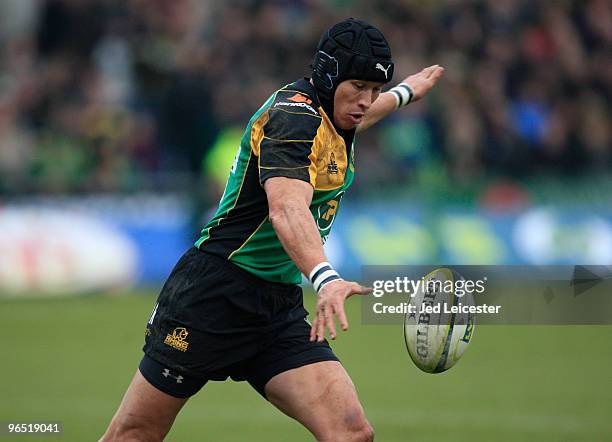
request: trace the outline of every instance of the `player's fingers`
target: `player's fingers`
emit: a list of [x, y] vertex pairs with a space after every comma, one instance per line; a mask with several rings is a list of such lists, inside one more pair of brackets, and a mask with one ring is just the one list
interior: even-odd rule
[[316, 332], [318, 324], [318, 312], [315, 316], [314, 320], [311, 325], [310, 338], [311, 343], [313, 341], [316, 339]]
[[334, 316], [335, 310], [331, 305], [328, 310], [328, 314], [326, 316], [327, 321], [326, 325], [328, 329], [330, 334], [330, 338], [335, 341], [336, 335], [336, 330]]
[[430, 65], [432, 66], [428, 66], [424, 68], [423, 68], [421, 72], [426, 73], [430, 71], [430, 70], [436, 66], [437, 65]]
[[341, 328], [344, 332], [348, 330], [348, 322], [344, 308], [343, 304], [339, 304], [336, 309], [336, 313], [338, 317], [340, 322]]
[[360, 286], [360, 290], [359, 294], [364, 295], [365, 295], [369, 294], [373, 292], [373, 288], [372, 287]]
[[439, 66], [437, 66], [435, 70], [434, 69], [429, 77], [430, 80], [436, 81], [442, 76], [444, 72], [444, 68]]
[[425, 73], [426, 78], [429, 78], [435, 71], [439, 66], [437, 64], [425, 68], [423, 71], [424, 75]]
[[324, 338], [325, 334], [326, 312], [324, 307], [323, 306], [319, 312], [319, 319], [317, 325], [317, 330], [316, 335], [317, 341], [322, 342]]
[[351, 290], [347, 297], [347, 298], [353, 295], [353, 294], [366, 295], [372, 293], [373, 289], [370, 287], [366, 287], [361, 285], [357, 283], [353, 283], [350, 289]]

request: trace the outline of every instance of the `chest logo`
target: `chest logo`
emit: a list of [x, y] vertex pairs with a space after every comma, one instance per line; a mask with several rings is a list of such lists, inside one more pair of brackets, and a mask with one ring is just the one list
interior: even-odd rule
[[320, 205], [318, 209], [317, 226], [320, 232], [327, 236], [336, 217], [340, 202], [345, 191], [341, 191], [332, 199]]
[[330, 159], [328, 164], [327, 167], [327, 173], [330, 174], [338, 174], [339, 170], [338, 165], [335, 160], [335, 156], [333, 152], [330, 155]]

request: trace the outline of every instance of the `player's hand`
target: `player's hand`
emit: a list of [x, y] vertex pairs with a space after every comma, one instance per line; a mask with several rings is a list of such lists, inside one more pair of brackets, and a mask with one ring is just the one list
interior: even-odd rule
[[336, 329], [334, 316], [337, 316], [343, 331], [348, 330], [348, 323], [344, 308], [344, 301], [351, 296], [355, 294], [365, 295], [371, 293], [372, 289], [361, 285], [355, 282], [340, 280], [336, 280], [327, 284], [319, 291], [318, 295], [315, 318], [312, 324], [310, 336], [310, 342], [315, 341], [322, 342], [325, 337], [326, 329], [328, 329], [332, 340], [336, 338]]
[[444, 72], [444, 68], [438, 65], [434, 65], [423, 69], [423, 70], [416, 74], [407, 77], [401, 82], [406, 84], [413, 90], [413, 97], [411, 102], [417, 101], [426, 95], [433, 87], [442, 76]]

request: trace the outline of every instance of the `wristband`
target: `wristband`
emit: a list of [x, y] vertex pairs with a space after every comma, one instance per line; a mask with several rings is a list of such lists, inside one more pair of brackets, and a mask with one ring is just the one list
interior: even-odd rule
[[396, 99], [397, 103], [396, 107], [397, 109], [408, 104], [412, 101], [414, 94], [412, 90], [408, 85], [404, 83], [400, 83], [400, 84], [390, 89], [389, 92], [393, 93], [393, 94]]
[[321, 262], [313, 268], [309, 275], [309, 279], [317, 293], [325, 285], [335, 280], [340, 280], [342, 279], [339, 275], [333, 268], [330, 263], [326, 262]]

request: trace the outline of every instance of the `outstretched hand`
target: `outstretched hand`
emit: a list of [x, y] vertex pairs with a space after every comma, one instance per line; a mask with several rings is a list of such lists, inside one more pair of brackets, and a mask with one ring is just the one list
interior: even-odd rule
[[340, 322], [341, 329], [345, 332], [348, 328], [348, 322], [344, 308], [344, 301], [354, 294], [366, 295], [372, 292], [372, 288], [364, 287], [357, 283], [341, 280], [336, 280], [325, 285], [318, 294], [317, 304], [315, 318], [311, 326], [310, 341], [315, 341], [322, 342], [325, 337], [326, 329], [328, 329], [331, 339], [336, 339], [336, 330], [334, 316], [336, 316]]
[[415, 74], [408, 76], [400, 82], [406, 84], [413, 90], [413, 97], [411, 102], [417, 101], [426, 95], [442, 76], [444, 72], [444, 68], [436, 64], [425, 68], [421, 71]]

